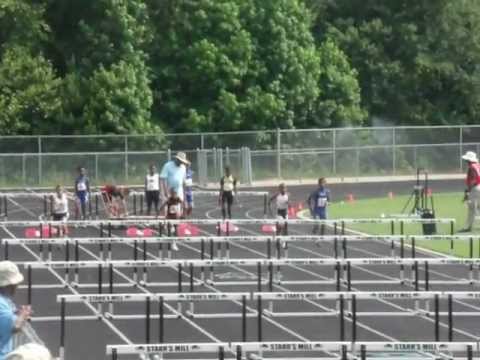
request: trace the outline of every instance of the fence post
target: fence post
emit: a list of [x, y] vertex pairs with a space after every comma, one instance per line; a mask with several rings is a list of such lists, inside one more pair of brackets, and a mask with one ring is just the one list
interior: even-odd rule
[[22, 174], [23, 184], [24, 186], [27, 185], [26, 168], [26, 155], [24, 152], [22, 155]]
[[38, 184], [39, 186], [42, 182], [42, 141], [41, 136], [38, 136], [38, 176]]
[[201, 133], [200, 138], [200, 147], [203, 151], [204, 147], [204, 143], [205, 137], [203, 133]]
[[125, 176], [125, 180], [128, 181], [128, 136], [125, 136], [124, 139], [124, 164]]
[[333, 160], [332, 158], [333, 163], [333, 167], [332, 171], [335, 176], [337, 174], [336, 157], [337, 159], [336, 152], [336, 144], [337, 140], [336, 139], [337, 135], [336, 134], [336, 129], [333, 129], [332, 134], [332, 144]]
[[460, 168], [459, 166], [460, 172], [463, 172], [463, 159], [461, 158], [463, 154], [463, 126], [460, 126], [459, 129], [459, 160]]
[[248, 157], [247, 158], [248, 164], [247, 162], [248, 168], [248, 174], [249, 176], [248, 181], [249, 185], [252, 185], [253, 181], [252, 163], [252, 159], [251, 150], [250, 148], [247, 148]]
[[279, 128], [277, 128], [276, 131], [276, 153], [277, 173], [277, 178], [280, 179], [282, 178], [281, 159], [281, 132]]
[[99, 158], [98, 160], [99, 154], [97, 153], [95, 153], [95, 158], [94, 156], [95, 162], [94, 160], [95, 174], [95, 180], [96, 184], [99, 184], [99, 180], [98, 167], [98, 162]]
[[395, 175], [396, 173], [396, 134], [395, 127], [392, 127], [392, 174]]

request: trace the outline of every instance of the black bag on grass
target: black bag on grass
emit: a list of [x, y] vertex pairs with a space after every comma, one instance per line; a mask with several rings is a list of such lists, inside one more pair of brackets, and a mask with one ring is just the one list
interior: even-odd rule
[[[422, 224], [423, 230], [423, 234], [426, 235], [433, 235], [437, 233], [436, 224], [434, 223], [424, 223]], [[429, 209], [423, 209], [422, 211], [421, 218], [424, 219], [435, 219], [435, 215], [433, 211]]]

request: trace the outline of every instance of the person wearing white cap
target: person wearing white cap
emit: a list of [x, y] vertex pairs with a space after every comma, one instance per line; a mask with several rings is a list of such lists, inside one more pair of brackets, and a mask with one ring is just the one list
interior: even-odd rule
[[181, 200], [184, 201], [184, 189], [186, 178], [186, 165], [190, 164], [184, 152], [178, 152], [173, 159], [165, 163], [160, 174], [162, 197], [163, 199], [167, 199], [169, 195], [171, 190], [173, 189]]
[[22, 306], [18, 310], [12, 300], [18, 286], [24, 279], [17, 266], [12, 261], [0, 261], [0, 360], [5, 360], [7, 354], [13, 350], [12, 335], [20, 330], [28, 319], [30, 318], [31, 312], [30, 306]]
[[466, 181], [466, 186], [464, 200], [468, 205], [468, 214], [466, 224], [464, 229], [460, 230], [460, 232], [470, 232], [472, 229], [476, 214], [477, 214], [479, 203], [480, 205], [480, 165], [476, 153], [472, 151], [467, 151], [461, 158], [466, 161], [468, 166]]
[[29, 343], [19, 347], [12, 352], [6, 356], [5, 360], [52, 360], [53, 358], [51, 354], [47, 348], [41, 345], [33, 343]]

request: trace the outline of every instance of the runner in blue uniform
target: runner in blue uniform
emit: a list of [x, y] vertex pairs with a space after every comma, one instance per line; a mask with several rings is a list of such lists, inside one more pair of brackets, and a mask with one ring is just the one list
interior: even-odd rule
[[86, 174], [86, 169], [83, 167], [78, 167], [78, 176], [75, 181], [75, 193], [77, 201], [77, 215], [78, 213], [78, 206], [80, 209], [82, 220], [86, 220], [86, 206], [89, 200], [90, 187], [89, 180]]
[[[326, 186], [326, 179], [322, 177], [318, 181], [318, 187], [315, 191], [311, 193], [307, 201], [310, 211], [311, 215], [313, 219], [319, 219], [323, 220], [327, 219], [327, 207], [330, 201], [330, 190]], [[313, 231], [314, 234], [318, 234], [319, 226], [315, 225]], [[324, 225], [322, 224], [321, 234], [324, 234]]]
[[191, 168], [191, 165], [188, 165], [187, 168], [186, 172], [185, 187], [185, 208], [184, 215], [185, 217], [189, 217], [192, 213], [194, 204], [193, 193], [193, 172]]

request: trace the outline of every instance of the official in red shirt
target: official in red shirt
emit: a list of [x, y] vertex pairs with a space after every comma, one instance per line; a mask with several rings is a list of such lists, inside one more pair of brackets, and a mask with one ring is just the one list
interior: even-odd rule
[[476, 153], [471, 151], [469, 151], [461, 157], [465, 160], [468, 166], [466, 181], [466, 185], [464, 201], [466, 201], [468, 205], [468, 212], [467, 221], [464, 229], [460, 230], [460, 232], [468, 232], [472, 231], [473, 224], [478, 211], [478, 207], [480, 203], [480, 165]]

